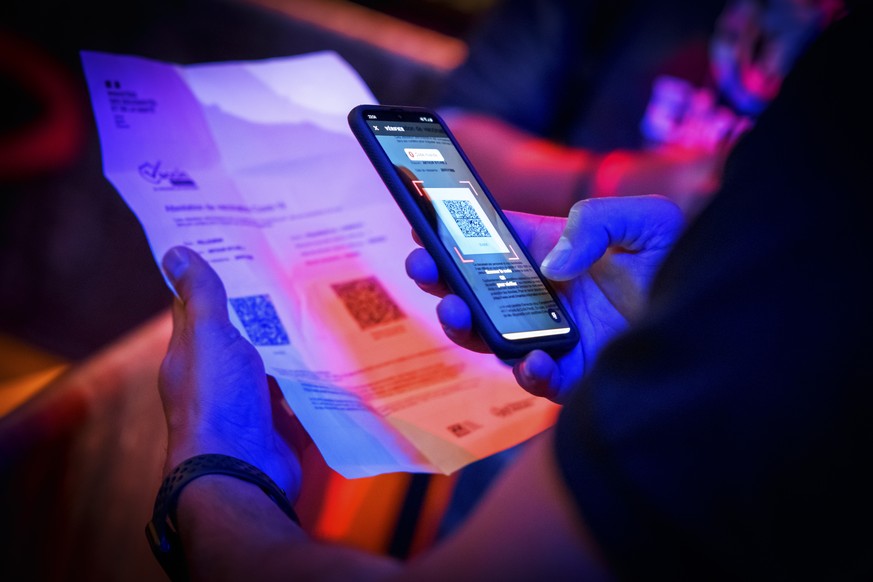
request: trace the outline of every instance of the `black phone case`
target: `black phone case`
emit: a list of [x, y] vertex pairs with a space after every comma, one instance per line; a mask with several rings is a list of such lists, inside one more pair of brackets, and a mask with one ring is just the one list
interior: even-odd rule
[[[441, 276], [453, 292], [464, 300], [471, 310], [474, 327], [498, 358], [508, 362], [515, 361], [536, 348], [555, 355], [571, 349], [579, 340], [578, 331], [569, 312], [548, 281], [541, 274], [537, 263], [533, 260], [525, 246], [519, 242], [518, 236], [443, 120], [436, 112], [425, 108], [405, 106], [375, 105], [364, 104], [354, 107], [348, 115], [349, 126], [362, 148], [403, 213], [437, 264]], [[376, 140], [361, 112], [366, 110], [410, 112], [431, 117], [439, 123], [480, 185], [485, 195], [493, 205], [499, 218], [504, 222], [520, 250], [524, 254], [555, 300], [561, 307], [571, 330], [568, 334], [555, 338], [534, 338], [519, 340], [508, 340], [499, 333], [485, 311], [480, 301], [456, 266], [452, 258], [442, 244], [427, 217], [413, 200], [411, 193], [398, 174], [393, 164]]]

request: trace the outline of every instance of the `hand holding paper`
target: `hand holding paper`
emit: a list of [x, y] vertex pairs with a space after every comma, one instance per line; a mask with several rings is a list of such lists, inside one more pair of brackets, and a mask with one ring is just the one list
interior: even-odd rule
[[275, 377], [287, 401], [331, 467], [348, 478], [400, 471], [449, 473], [473, 461], [519, 443], [552, 424], [558, 407], [528, 394], [516, 385], [509, 368], [490, 355], [470, 353], [447, 340], [434, 314], [436, 299], [421, 292], [404, 273], [404, 259], [415, 246], [406, 222], [349, 131], [344, 117], [354, 105], [375, 100], [353, 70], [332, 52], [263, 61], [181, 66], [129, 56], [84, 52], [82, 58], [101, 141], [105, 174], [142, 223], [157, 263], [172, 246], [185, 245], [204, 257], [220, 278], [227, 292], [230, 321], [258, 350], [267, 373]]

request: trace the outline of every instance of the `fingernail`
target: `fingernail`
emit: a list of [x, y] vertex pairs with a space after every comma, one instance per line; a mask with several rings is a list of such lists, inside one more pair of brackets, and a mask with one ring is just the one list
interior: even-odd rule
[[529, 365], [525, 359], [519, 365], [519, 374], [526, 380], [531, 380], [532, 378], [529, 367]]
[[572, 251], [572, 244], [568, 238], [561, 236], [556, 245], [544, 259], [541, 265], [541, 270], [548, 276], [549, 273], [558, 274], [563, 271], [570, 258]]
[[171, 248], [165, 255], [162, 263], [164, 270], [168, 277], [174, 284], [183, 276], [189, 265], [188, 257], [178, 248]]

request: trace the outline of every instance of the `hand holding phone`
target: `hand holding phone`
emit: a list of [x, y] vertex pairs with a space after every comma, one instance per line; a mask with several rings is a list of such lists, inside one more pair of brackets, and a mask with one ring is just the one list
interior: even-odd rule
[[572, 319], [522, 243], [441, 118], [435, 112], [421, 108], [369, 105], [361, 105], [350, 111], [348, 118], [351, 129], [424, 246], [436, 262], [442, 279], [469, 307], [475, 329], [491, 350], [504, 361], [515, 361], [536, 348], [557, 356], [579, 343], [579, 333]]

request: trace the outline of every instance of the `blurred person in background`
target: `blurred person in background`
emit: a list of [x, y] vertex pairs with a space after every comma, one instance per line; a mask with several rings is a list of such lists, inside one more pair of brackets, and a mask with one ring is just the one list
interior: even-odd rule
[[451, 74], [438, 100], [443, 114], [489, 187], [505, 208], [564, 217], [577, 200], [593, 197], [658, 193], [669, 197], [691, 215], [701, 207], [718, 186], [723, 160], [738, 136], [747, 131], [774, 96], [795, 59], [824, 28], [845, 12], [844, 0], [706, 0], [698, 2], [625, 0], [503, 0], [497, 4], [470, 40], [469, 59]]

